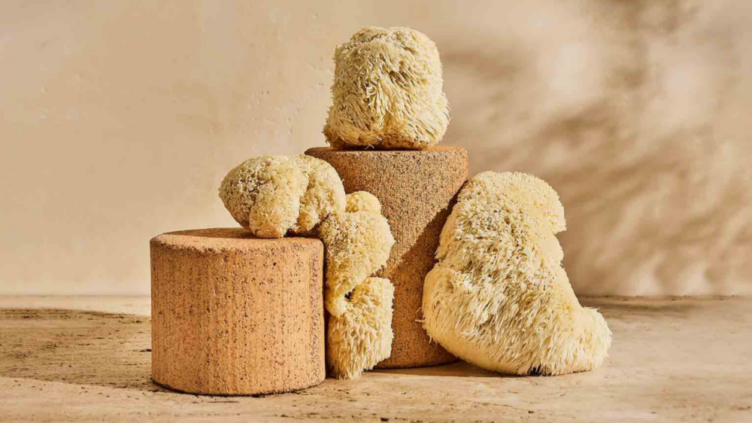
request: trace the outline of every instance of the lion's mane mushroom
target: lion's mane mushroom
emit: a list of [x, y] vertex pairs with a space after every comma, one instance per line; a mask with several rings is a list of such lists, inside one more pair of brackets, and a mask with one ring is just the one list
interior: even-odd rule
[[437, 256], [439, 261], [426, 277], [423, 298], [424, 326], [431, 337], [452, 353], [465, 360], [488, 370], [521, 375], [532, 373], [555, 375], [591, 370], [603, 363], [611, 343], [611, 333], [602, 315], [593, 309], [581, 307], [562, 266], [563, 252], [555, 234], [566, 228], [563, 208], [555, 191], [544, 181], [526, 174], [485, 172], [471, 179], [459, 194], [459, 199], [443, 229]]
[[343, 186], [335, 170], [326, 162], [306, 155], [292, 156], [260, 156], [245, 161], [230, 171], [221, 183], [219, 195], [228, 211], [239, 224], [260, 238], [282, 238], [289, 232], [300, 235], [312, 234], [315, 229], [329, 214], [345, 210], [345, 194]]
[[439, 142], [446, 131], [448, 123], [448, 103], [443, 90], [442, 67], [436, 45], [424, 34], [409, 28], [389, 28], [367, 27], [354, 34], [350, 41], [337, 47], [335, 54], [335, 75], [332, 90], [333, 103], [329, 110], [327, 122], [323, 131], [330, 145], [335, 148], [358, 147], [372, 147], [386, 149], [425, 149]]
[[370, 276], [386, 264], [394, 241], [388, 222], [380, 213], [380, 202], [372, 195], [365, 192], [357, 192], [347, 195], [347, 211], [330, 215], [320, 227], [320, 236], [325, 245], [327, 262], [325, 304], [330, 314], [327, 342], [327, 364], [335, 377], [351, 379], [357, 377], [391, 355], [393, 332], [391, 327], [394, 288], [389, 280]]

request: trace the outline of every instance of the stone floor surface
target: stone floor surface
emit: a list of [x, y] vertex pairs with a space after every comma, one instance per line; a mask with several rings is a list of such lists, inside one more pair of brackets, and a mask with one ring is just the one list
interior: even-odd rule
[[299, 392], [261, 397], [210, 397], [175, 393], [155, 385], [150, 379], [150, 326], [148, 297], [0, 297], [0, 422], [89, 422], [234, 421], [479, 422], [555, 421], [606, 422], [743, 422], [752, 420], [752, 298], [583, 299], [583, 304], [600, 308], [614, 332], [614, 344], [605, 366], [593, 372], [555, 377], [512, 377], [493, 374], [461, 362], [432, 368], [374, 371], [355, 381], [326, 380], [322, 385]]

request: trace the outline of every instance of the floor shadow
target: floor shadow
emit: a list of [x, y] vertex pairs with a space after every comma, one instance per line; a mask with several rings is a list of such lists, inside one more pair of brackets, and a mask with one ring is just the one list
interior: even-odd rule
[[[60, 309], [0, 309], [0, 377], [29, 379], [78, 385], [89, 385], [150, 392], [176, 392], [151, 381], [151, 320], [147, 317], [122, 314]], [[501, 377], [497, 374], [486, 371], [464, 362], [455, 362], [450, 364], [419, 368], [374, 370], [378, 373], [418, 376], [475, 377]]]
[[393, 369], [379, 369], [372, 371], [377, 373], [390, 374], [408, 375], [417, 376], [429, 376], [460, 377], [465, 378], [472, 377], [491, 378], [514, 377], [519, 377], [514, 375], [505, 375], [485, 370], [463, 361], [458, 361], [448, 364], [427, 367], [415, 368]]
[[157, 392], [170, 392], [151, 381], [151, 359], [150, 318], [131, 315], [69, 310], [41, 309], [0, 309], [0, 377], [21, 378], [81, 385], [88, 385]]
[[[673, 318], [687, 316], [705, 307], [707, 303], [702, 298], [672, 297], [582, 297], [579, 302], [584, 306], [598, 309], [606, 319], [617, 319], [621, 320], [640, 317], [649, 318]], [[724, 300], [720, 297], [708, 297], [720, 301]]]

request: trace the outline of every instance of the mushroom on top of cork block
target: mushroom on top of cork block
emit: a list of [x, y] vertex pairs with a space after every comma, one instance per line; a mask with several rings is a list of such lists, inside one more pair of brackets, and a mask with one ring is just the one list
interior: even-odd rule
[[337, 47], [334, 56], [335, 67], [333, 84], [331, 88], [333, 102], [329, 110], [326, 124], [323, 131], [328, 143], [334, 148], [369, 147], [379, 149], [426, 149], [440, 142], [446, 131], [449, 120], [448, 102], [443, 90], [442, 67], [437, 47], [426, 35], [413, 29], [401, 27], [384, 28], [367, 27], [354, 34], [349, 41]]
[[152, 307], [152, 376], [155, 382], [178, 391], [200, 394], [227, 395], [249, 395], [287, 392], [317, 385], [325, 379], [325, 338], [323, 296], [324, 247], [320, 240], [308, 238], [259, 239], [241, 228], [192, 230], [163, 234], [151, 239]]
[[231, 170], [222, 181], [219, 191], [219, 195], [226, 208], [237, 222], [255, 235], [262, 238], [281, 238], [289, 233], [295, 235], [312, 235], [319, 224], [330, 214], [345, 209], [345, 193], [336, 171], [325, 162], [303, 155], [296, 156], [259, 156], [246, 160]]
[[336, 170], [342, 180], [346, 192], [366, 191], [374, 195], [381, 204], [381, 212], [389, 222], [395, 242], [386, 265], [376, 276], [389, 279], [394, 286], [394, 314], [392, 320], [394, 335], [391, 357], [377, 365], [378, 368], [399, 368], [427, 366], [451, 362], [457, 359], [430, 339], [421, 324], [421, 310], [424, 278], [433, 266], [441, 232], [458, 192], [467, 178], [467, 152], [464, 148], [435, 146], [422, 151], [412, 150], [338, 150], [331, 148], [310, 148], [306, 154], [326, 161]]

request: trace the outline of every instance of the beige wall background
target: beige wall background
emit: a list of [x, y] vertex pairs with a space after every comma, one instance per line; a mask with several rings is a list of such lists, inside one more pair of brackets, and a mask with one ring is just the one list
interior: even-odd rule
[[443, 144], [462, 145], [470, 151], [471, 175], [483, 170], [519, 170], [545, 177], [561, 193], [570, 228], [562, 237], [567, 271], [579, 295], [752, 294], [752, 1], [722, 1], [430, 1], [387, 0], [360, 2], [316, 1], [41, 1], [3, 0], [0, 11], [0, 294], [149, 294], [148, 240], [157, 233], [188, 228], [235, 225], [216, 196], [217, 187], [227, 170], [244, 159], [258, 154], [295, 154], [324, 143], [321, 132], [330, 98], [333, 48], [363, 26], [411, 26], [428, 34], [439, 46], [445, 70], [445, 87], [452, 109], [452, 120]]

